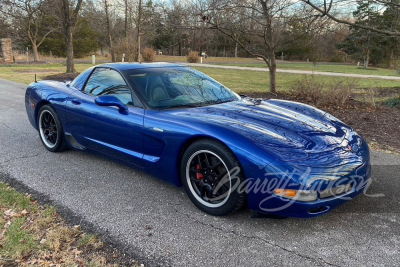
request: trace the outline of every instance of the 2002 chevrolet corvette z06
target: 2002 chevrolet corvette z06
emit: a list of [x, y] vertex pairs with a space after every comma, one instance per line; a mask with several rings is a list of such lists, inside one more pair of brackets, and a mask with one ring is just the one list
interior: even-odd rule
[[138, 168], [167, 182], [184, 187], [191, 201], [201, 210], [212, 215], [226, 215], [238, 210], [246, 203], [251, 211], [291, 217], [314, 217], [325, 213], [365, 191], [369, 182], [370, 168], [369, 150], [365, 141], [351, 128], [327, 113], [305, 104], [279, 100], [257, 100], [241, 97], [213, 79], [200, 72], [188, 67], [174, 64], [136, 64], [118, 63], [95, 66], [85, 71], [70, 83], [43, 81], [30, 84], [26, 91], [25, 105], [30, 122], [39, 133], [41, 141], [48, 151], [57, 152], [68, 148], [96, 152]]

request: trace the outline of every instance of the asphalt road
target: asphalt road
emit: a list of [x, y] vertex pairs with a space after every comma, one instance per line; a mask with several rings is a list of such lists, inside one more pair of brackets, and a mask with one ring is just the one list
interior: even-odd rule
[[313, 219], [287, 219], [281, 220], [265, 218], [251, 219], [249, 210], [243, 210], [229, 217], [215, 217], [204, 214], [192, 205], [182, 189], [171, 186], [154, 178], [115, 162], [80, 151], [69, 151], [55, 154], [46, 151], [40, 141], [37, 133], [29, 123], [25, 112], [24, 101], [25, 85], [0, 80], [0, 179], [10, 182], [18, 187], [32, 192], [43, 201], [47, 200], [56, 205], [69, 221], [82, 224], [88, 229], [99, 232], [110, 242], [126, 253], [149, 266], [256, 266], [279, 265], [314, 266], [398, 266], [400, 258], [400, 179], [400, 157], [376, 152], [372, 153], [374, 182], [370, 186], [369, 194], [385, 194], [380, 197], [362, 195], [325, 216]]

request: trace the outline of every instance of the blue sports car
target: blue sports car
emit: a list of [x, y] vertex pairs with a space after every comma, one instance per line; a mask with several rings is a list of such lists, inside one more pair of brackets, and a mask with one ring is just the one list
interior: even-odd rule
[[27, 88], [25, 101], [29, 122], [38, 130], [41, 141], [47, 150], [54, 152], [70, 149], [85, 150], [102, 154], [126, 163], [170, 183], [184, 187], [191, 201], [201, 210], [212, 215], [228, 215], [246, 204], [252, 211], [288, 217], [311, 217], [322, 215], [366, 190], [369, 184], [370, 166], [369, 150], [366, 142], [351, 128], [327, 113], [305, 104], [280, 100], [264, 100], [241, 97], [213, 79], [200, 72], [188, 67], [174, 64], [135, 64], [120, 63], [101, 65], [88, 69], [70, 83], [43, 81], [33, 83]]

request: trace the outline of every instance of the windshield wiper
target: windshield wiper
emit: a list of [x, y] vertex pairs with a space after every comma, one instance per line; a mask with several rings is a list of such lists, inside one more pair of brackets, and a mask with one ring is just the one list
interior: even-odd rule
[[219, 99], [218, 99], [215, 101], [213, 101], [214, 104], [218, 104], [230, 102], [234, 101], [232, 98], [230, 99], [225, 100]]
[[234, 99], [230, 99], [223, 101], [225, 100], [219, 99], [215, 100], [213, 100], [197, 103], [192, 103], [177, 105], [166, 107], [164, 109], [184, 108], [191, 108], [202, 107], [206, 106], [219, 104], [223, 103], [232, 102], [233, 100]]
[[193, 103], [189, 104], [175, 105], [173, 106], [165, 107], [165, 109], [183, 108], [192, 108], [201, 107], [205, 105], [205, 103]]

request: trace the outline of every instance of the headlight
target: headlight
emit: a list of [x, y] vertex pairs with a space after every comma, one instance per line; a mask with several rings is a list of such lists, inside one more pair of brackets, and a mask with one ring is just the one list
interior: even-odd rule
[[286, 198], [291, 199], [298, 201], [308, 202], [317, 200], [317, 193], [316, 191], [304, 190], [283, 189], [276, 189], [275, 191], [274, 189], [274, 194], [278, 196]]

